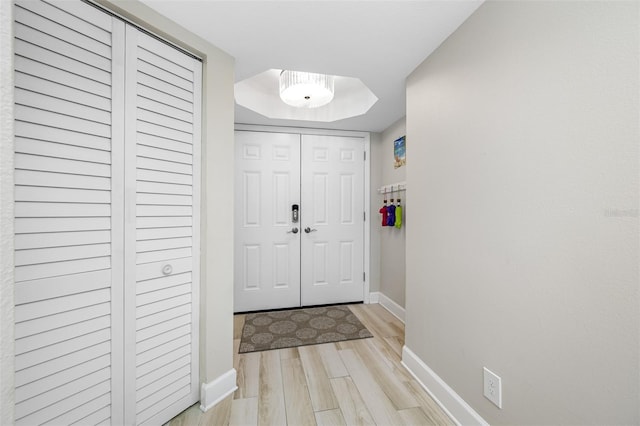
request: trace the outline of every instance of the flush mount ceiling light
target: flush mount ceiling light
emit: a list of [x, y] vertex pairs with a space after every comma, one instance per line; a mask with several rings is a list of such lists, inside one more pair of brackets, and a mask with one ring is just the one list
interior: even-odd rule
[[282, 101], [291, 106], [302, 108], [316, 108], [327, 104], [333, 100], [334, 94], [334, 76], [313, 73], [284, 70], [280, 73], [279, 82], [279, 91]]
[[234, 88], [234, 96], [241, 114], [255, 112], [266, 118], [282, 120], [296, 120], [312, 122], [332, 122], [366, 114], [378, 100], [374, 93], [358, 78], [334, 75], [334, 96], [330, 103], [320, 107], [310, 108], [290, 106], [280, 98], [279, 83], [283, 68], [267, 70], [235, 83]]

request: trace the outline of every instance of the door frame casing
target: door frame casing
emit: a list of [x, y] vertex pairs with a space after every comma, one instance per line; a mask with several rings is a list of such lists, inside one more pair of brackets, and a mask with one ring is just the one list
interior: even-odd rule
[[304, 135], [323, 135], [330, 136], [363, 137], [365, 155], [364, 166], [364, 213], [365, 217], [363, 222], [364, 230], [364, 269], [365, 275], [363, 289], [363, 300], [365, 304], [370, 304], [370, 222], [371, 218], [370, 209], [370, 133], [368, 132], [341, 130], [323, 129], [296, 127], [255, 125], [235, 123], [235, 131], [249, 131], [269, 133], [288, 133]]

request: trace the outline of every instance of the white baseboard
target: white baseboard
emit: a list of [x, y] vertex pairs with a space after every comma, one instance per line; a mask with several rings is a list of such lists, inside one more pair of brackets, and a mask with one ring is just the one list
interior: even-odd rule
[[201, 402], [200, 409], [205, 412], [213, 407], [236, 390], [237, 389], [236, 380], [236, 370], [232, 368], [232, 369], [220, 376], [216, 379], [208, 383], [203, 383], [201, 387]]
[[405, 309], [394, 301], [381, 292], [371, 292], [369, 298], [369, 304], [378, 303], [388, 310], [392, 314], [396, 317], [402, 322], [405, 323]]
[[405, 309], [397, 303], [388, 297], [383, 293], [379, 293], [379, 303], [391, 313], [395, 316], [403, 323], [405, 322]]
[[427, 365], [413, 352], [407, 346], [403, 346], [402, 363], [405, 367], [443, 410], [448, 414], [457, 425], [476, 425], [489, 426], [489, 424]]

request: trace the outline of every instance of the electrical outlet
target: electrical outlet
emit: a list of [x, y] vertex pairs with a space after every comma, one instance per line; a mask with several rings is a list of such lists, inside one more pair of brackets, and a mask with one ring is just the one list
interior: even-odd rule
[[502, 399], [501, 378], [491, 371], [484, 367], [484, 396], [494, 403], [497, 407], [502, 408]]

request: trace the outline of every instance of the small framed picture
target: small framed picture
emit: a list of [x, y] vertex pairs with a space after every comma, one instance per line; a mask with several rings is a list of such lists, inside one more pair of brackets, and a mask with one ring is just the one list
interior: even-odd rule
[[402, 136], [394, 141], [394, 168], [398, 168], [406, 164], [406, 145], [405, 147], [406, 140], [406, 136]]

